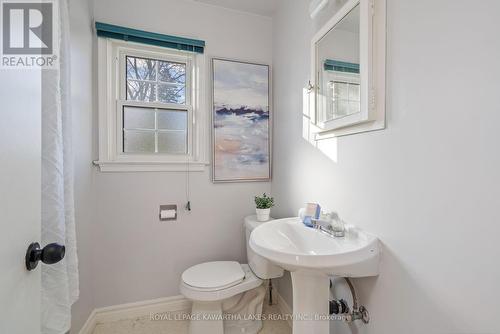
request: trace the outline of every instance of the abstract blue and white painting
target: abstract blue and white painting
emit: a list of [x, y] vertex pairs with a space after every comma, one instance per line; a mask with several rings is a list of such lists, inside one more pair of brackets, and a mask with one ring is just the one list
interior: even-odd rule
[[213, 59], [213, 144], [213, 182], [260, 180], [270, 180], [270, 132], [269, 87], [269, 66], [257, 64], [219, 59]]

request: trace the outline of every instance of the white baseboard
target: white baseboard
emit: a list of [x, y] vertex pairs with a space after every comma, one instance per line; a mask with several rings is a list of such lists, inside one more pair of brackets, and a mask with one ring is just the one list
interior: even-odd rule
[[[86, 321], [81, 329], [80, 328], [79, 334], [92, 334], [92, 333], [94, 329], [97, 324], [96, 317], [96, 310], [93, 310]], [[71, 333], [72, 333], [71, 329], [70, 332]]]
[[277, 298], [278, 302], [278, 307], [282, 315], [282, 316], [286, 317], [288, 325], [292, 328], [293, 328], [293, 321], [290, 315], [292, 315], [293, 314], [292, 309], [279, 293], [276, 291]]
[[111, 322], [128, 319], [131, 319], [156, 313], [185, 311], [189, 311], [191, 307], [191, 302], [181, 295], [170, 297], [124, 304], [94, 309], [91, 313], [89, 317], [80, 331], [79, 334], [91, 334], [97, 324]]

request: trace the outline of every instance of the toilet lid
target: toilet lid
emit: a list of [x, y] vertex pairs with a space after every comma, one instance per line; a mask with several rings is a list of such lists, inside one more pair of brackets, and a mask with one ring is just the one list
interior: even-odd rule
[[182, 275], [182, 281], [186, 284], [199, 289], [208, 290], [214, 290], [227, 288], [235, 285], [243, 281], [245, 275], [239, 263], [234, 261], [218, 261], [214, 262], [207, 262], [196, 265], [184, 271]]

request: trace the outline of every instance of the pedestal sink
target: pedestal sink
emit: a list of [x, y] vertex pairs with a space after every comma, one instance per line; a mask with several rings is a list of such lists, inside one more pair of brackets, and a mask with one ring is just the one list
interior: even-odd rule
[[298, 218], [286, 218], [272, 221], [261, 225], [252, 232], [250, 239], [250, 246], [255, 252], [286, 270], [291, 272], [293, 291], [293, 334], [329, 334], [329, 276], [352, 277], [378, 276], [379, 264], [379, 242], [375, 236], [356, 228], [350, 228], [344, 237], [335, 238], [316, 229], [305, 226]]

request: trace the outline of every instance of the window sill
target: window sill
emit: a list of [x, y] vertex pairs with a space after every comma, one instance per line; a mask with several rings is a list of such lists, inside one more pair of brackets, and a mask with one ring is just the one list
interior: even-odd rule
[[204, 162], [190, 162], [189, 165], [185, 162], [128, 162], [106, 161], [94, 161], [93, 164], [100, 167], [99, 168], [101, 172], [185, 172], [189, 170], [191, 172], [204, 172], [209, 163]]
[[353, 125], [346, 126], [338, 129], [323, 130], [317, 127], [314, 136], [314, 138], [316, 141], [355, 134], [368, 132], [385, 129], [385, 117], [384, 119], [371, 121], [366, 122]]

